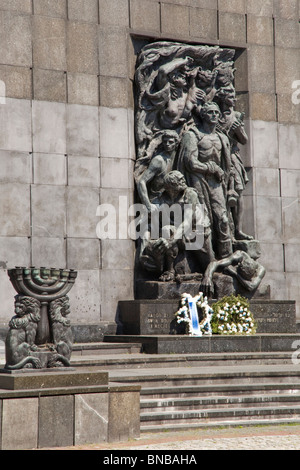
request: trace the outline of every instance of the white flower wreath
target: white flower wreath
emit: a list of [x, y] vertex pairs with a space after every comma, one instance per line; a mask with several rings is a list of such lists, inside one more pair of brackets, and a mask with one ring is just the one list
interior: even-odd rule
[[[191, 336], [195, 335], [199, 336], [206, 335], [212, 335], [211, 322], [213, 311], [209, 305], [207, 299], [201, 291], [197, 296], [193, 297], [189, 294], [185, 293], [181, 295], [181, 306], [175, 314], [178, 324], [182, 323], [182, 322], [186, 323], [186, 333]], [[196, 334], [193, 327], [192, 317], [190, 309], [189, 302], [194, 302], [197, 308], [201, 309], [203, 314], [203, 318], [199, 324], [198, 332], [197, 330]]]

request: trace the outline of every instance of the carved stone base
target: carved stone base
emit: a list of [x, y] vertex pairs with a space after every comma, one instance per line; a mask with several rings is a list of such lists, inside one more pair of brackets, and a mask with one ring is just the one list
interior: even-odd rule
[[[181, 278], [181, 282], [172, 282], [146, 281], [140, 280], [136, 282], [136, 299], [180, 299], [181, 295], [185, 293], [190, 293], [193, 297], [199, 293], [201, 282], [201, 275], [199, 274], [196, 280], [185, 280], [183, 275]], [[255, 292], [250, 292], [243, 288], [235, 279], [230, 276], [222, 274], [215, 274], [213, 278], [214, 286], [214, 299], [220, 299], [225, 296], [233, 294], [239, 294], [250, 299], [270, 299], [270, 286], [261, 284]]]
[[[180, 305], [179, 299], [167, 300], [159, 299], [161, 300], [146, 300], [124, 301], [119, 302], [119, 310], [120, 334], [127, 335], [169, 335], [184, 334], [184, 330], [180, 331], [175, 318], [175, 314]], [[257, 333], [268, 333], [277, 334], [296, 333], [296, 309], [294, 301], [251, 300], [250, 305], [252, 314], [258, 325], [257, 329]]]

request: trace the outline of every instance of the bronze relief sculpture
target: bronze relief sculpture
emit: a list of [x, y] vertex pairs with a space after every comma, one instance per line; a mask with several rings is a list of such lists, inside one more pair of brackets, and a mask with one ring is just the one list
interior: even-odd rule
[[[247, 291], [256, 291], [266, 271], [257, 261], [260, 253], [259, 242], [243, 231], [243, 192], [248, 181], [247, 173], [240, 154], [240, 145], [245, 145], [248, 139], [244, 123], [244, 114], [236, 110], [236, 94], [234, 84], [235, 72], [234, 63], [235, 51], [214, 46], [202, 46], [163, 41], [145, 46], [139, 54], [135, 78], [135, 131], [137, 159], [134, 173], [139, 201], [145, 206], [148, 220], [137, 247], [137, 256], [141, 279], [167, 282], [182, 279], [202, 279], [202, 289], [212, 296], [212, 275], [217, 271], [233, 277]], [[243, 267], [250, 258], [254, 270], [245, 271]], [[167, 208], [171, 209], [168, 220], [162, 215]], [[179, 210], [181, 217], [175, 216]]]

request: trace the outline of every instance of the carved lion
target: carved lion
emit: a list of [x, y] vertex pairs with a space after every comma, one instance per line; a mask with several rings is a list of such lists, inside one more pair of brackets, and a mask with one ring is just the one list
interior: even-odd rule
[[[69, 361], [72, 353], [73, 337], [70, 321], [67, 317], [70, 313], [69, 298], [66, 296], [55, 300], [50, 303], [49, 316], [52, 332], [53, 341], [55, 349], [59, 355], [68, 361], [63, 361], [66, 366]], [[61, 357], [59, 360], [62, 361]]]
[[10, 370], [26, 368], [41, 368], [40, 360], [32, 355], [32, 352], [36, 351], [37, 347], [35, 344], [35, 340], [38, 324], [40, 320], [40, 302], [33, 298], [19, 295], [15, 297], [15, 315], [9, 323], [9, 331], [6, 340], [6, 363], [5, 368]]

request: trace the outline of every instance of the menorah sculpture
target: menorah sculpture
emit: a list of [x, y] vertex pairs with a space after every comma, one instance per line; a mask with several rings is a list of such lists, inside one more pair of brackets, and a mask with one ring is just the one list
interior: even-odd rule
[[9, 323], [9, 330], [6, 340], [6, 359], [5, 370], [16, 370], [25, 368], [36, 369], [60, 367], [69, 367], [72, 350], [73, 338], [70, 321], [67, 317], [70, 312], [69, 299], [67, 295], [75, 283], [77, 272], [72, 270], [57, 269], [53, 268], [17, 267], [7, 271], [11, 282], [17, 292], [15, 299], [15, 315]]

